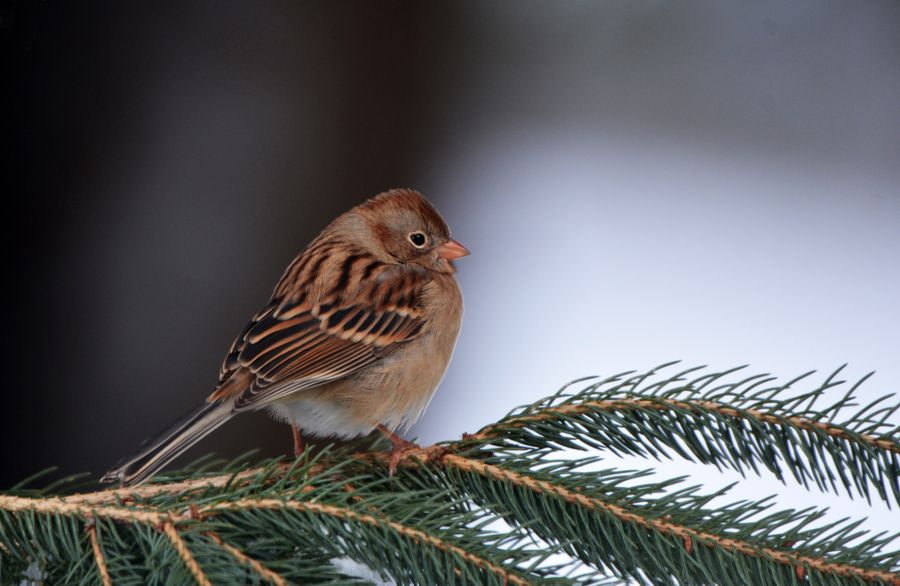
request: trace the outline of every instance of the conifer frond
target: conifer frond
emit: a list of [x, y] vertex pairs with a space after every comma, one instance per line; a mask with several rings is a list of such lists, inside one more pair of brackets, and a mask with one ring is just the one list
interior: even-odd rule
[[507, 417], [473, 435], [470, 439], [537, 449], [551, 448], [594, 449], [653, 458], [678, 456], [693, 461], [736, 470], [743, 475], [767, 471], [783, 482], [789, 475], [805, 487], [838, 493], [841, 486], [848, 496], [861, 495], [870, 500], [873, 494], [891, 506], [900, 504], [900, 428], [889, 421], [900, 409], [900, 402], [887, 403], [894, 395], [887, 395], [857, 409], [855, 391], [869, 376], [851, 386], [842, 397], [821, 408], [815, 406], [845, 382], [837, 379], [843, 366], [809, 391], [795, 392], [792, 387], [814, 374], [809, 372], [784, 384], [770, 384], [776, 379], [763, 374], [728, 380], [740, 368], [697, 376], [698, 369], [686, 369], [660, 379], [656, 375], [669, 364], [642, 374], [626, 372], [596, 382], [579, 392], [571, 393], [568, 385], [555, 395], [511, 412]]
[[[379, 466], [377, 475], [347, 465], [355, 462], [350, 454], [334, 455], [342, 463], [327, 466], [316, 460], [290, 467], [273, 462], [248, 474], [233, 474], [229, 482], [186, 487], [178, 481], [163, 491], [150, 491], [145, 498], [97, 503], [95, 499], [40, 498], [0, 495], [0, 543], [4, 543], [4, 581], [10, 576], [7, 564], [21, 568], [36, 562], [47, 572], [47, 582], [96, 583], [106, 573], [114, 583], [223, 583], [225, 576], [238, 575], [251, 582], [301, 581], [295, 566], [304, 571], [302, 582], [340, 582], [351, 578], [341, 575], [327, 562], [346, 555], [403, 583], [420, 584], [444, 583], [448, 576], [461, 583], [508, 584], [571, 583], [554, 577], [541, 564], [547, 555], [528, 546], [525, 532], [499, 533], [482, 526], [491, 518], [487, 511], [474, 509], [449, 494], [446, 488], [395, 490]], [[140, 560], [140, 564], [120, 564], [128, 559]], [[310, 560], [318, 571], [311, 573]]]
[[546, 541], [555, 541], [566, 551], [590, 566], [644, 583], [715, 584], [790, 584], [796, 572], [815, 576], [814, 584], [845, 584], [858, 582], [893, 583], [900, 560], [900, 553], [884, 553], [884, 549], [900, 536], [872, 536], [849, 549], [847, 536], [860, 524], [846, 521], [820, 526], [825, 513], [814, 509], [775, 511], [769, 501], [745, 501], [709, 508], [709, 502], [724, 496], [728, 489], [705, 495], [696, 487], [678, 488], [675, 482], [634, 485], [641, 473], [612, 470], [579, 471], [596, 460], [543, 460], [543, 465], [535, 468], [533, 452], [527, 459], [496, 452], [484, 459], [448, 455], [443, 463], [447, 469], [460, 475], [454, 481], [465, 486], [466, 493], [475, 495], [480, 505], [492, 508], [511, 524], [529, 520], [528, 527]]
[[365, 584], [337, 562], [350, 559], [399, 584], [617, 584], [623, 579], [642, 584], [900, 585], [900, 552], [893, 551], [899, 535], [870, 535], [854, 521], [830, 519], [821, 509], [779, 510], [771, 500], [726, 502], [728, 489], [707, 493], [680, 480], [650, 481], [647, 473], [602, 467], [599, 456], [572, 459], [571, 449], [665, 457], [676, 455], [722, 467], [793, 476], [802, 484], [898, 503], [898, 434], [888, 421], [898, 407], [881, 403], [852, 411], [854, 386], [843, 398], [823, 408], [813, 408], [838, 383], [836, 373], [809, 392], [797, 393], [788, 385], [772, 385], [768, 376], [726, 381], [735, 371], [698, 376], [693, 368], [659, 380], [657, 369], [640, 375], [627, 373], [603, 379], [574, 394], [567, 388], [463, 439], [410, 451], [394, 478], [387, 476], [387, 454], [327, 448], [292, 461], [272, 460], [250, 467], [248, 457], [224, 466], [208, 460], [141, 486], [74, 493], [57, 483], [50, 490], [30, 489], [23, 483], [0, 495], [0, 584], [17, 583], [26, 577], [45, 584]]

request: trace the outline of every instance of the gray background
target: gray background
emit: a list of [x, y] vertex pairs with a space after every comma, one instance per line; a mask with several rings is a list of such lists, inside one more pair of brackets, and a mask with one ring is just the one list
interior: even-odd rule
[[[10, 289], [13, 379], [3, 414], [3, 487], [44, 466], [98, 473], [201, 400], [214, 386], [220, 360], [247, 318], [264, 303], [283, 267], [332, 217], [390, 186], [418, 187], [437, 204], [473, 255], [458, 264], [467, 304], [463, 332], [449, 373], [422, 422], [410, 433], [425, 442], [458, 437], [579, 376], [648, 368], [673, 358], [721, 369], [741, 364], [788, 378], [814, 368], [830, 371], [846, 361], [850, 380], [879, 371], [861, 392], [871, 398], [897, 389], [900, 367], [900, 5], [896, 1], [679, 2], [621, 0], [600, 2], [260, 3], [189, 2], [167, 7], [47, 3], [14, 9], [4, 20], [4, 47], [12, 53], [15, 194], [22, 209], [11, 216], [15, 272], [21, 285]], [[192, 452], [234, 455], [255, 446], [270, 454], [290, 452], [289, 428], [250, 414], [229, 423]], [[887, 529], [898, 525], [898, 514], [750, 477], [737, 488], [741, 498], [779, 492], [784, 505], [837, 504], [839, 515], [875, 515], [868, 527]], [[663, 475], [684, 474], [712, 487], [740, 477], [680, 463], [661, 466]]]

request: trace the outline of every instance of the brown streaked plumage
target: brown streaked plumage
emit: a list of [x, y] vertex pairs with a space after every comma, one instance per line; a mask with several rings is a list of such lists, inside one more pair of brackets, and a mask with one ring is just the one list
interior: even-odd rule
[[234, 341], [222, 365], [219, 384], [203, 405], [106, 475], [103, 480], [131, 485], [140, 483], [240, 411], [267, 408], [276, 417], [293, 425], [296, 452], [299, 448], [299, 428], [311, 434], [351, 437], [381, 428], [395, 444], [391, 473], [404, 443], [394, 432], [409, 427], [423, 413], [449, 362], [461, 323], [462, 301], [452, 261], [469, 253], [463, 246], [451, 239], [447, 224], [431, 204], [414, 190], [396, 189], [381, 194], [339, 216], [293, 260], [278, 283], [268, 304], [254, 316]]

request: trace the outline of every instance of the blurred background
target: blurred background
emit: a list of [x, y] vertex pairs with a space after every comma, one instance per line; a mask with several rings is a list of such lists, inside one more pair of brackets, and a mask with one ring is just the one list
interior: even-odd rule
[[[849, 381], [877, 369], [860, 394], [872, 398], [899, 389], [900, 373], [900, 4], [893, 0], [853, 3], [835, 0], [528, 2], [183, 2], [172, 5], [48, 1], [5, 3], [0, 22], [9, 82], [7, 204], [7, 363], [11, 373], [2, 404], [0, 488], [53, 464], [63, 473], [102, 472], [209, 394], [230, 341], [267, 297], [285, 265], [334, 215], [391, 186], [416, 187], [433, 200], [473, 255], [457, 264], [468, 310], [454, 361], [424, 419], [408, 434], [428, 443], [460, 436], [580, 376], [649, 368], [673, 358], [722, 369], [749, 362], [750, 370], [788, 377], [821, 368], [818, 380], [846, 361]], [[235, 419], [190, 452], [234, 456], [256, 446], [266, 455], [291, 453], [290, 429], [254, 413]], [[873, 516], [869, 528], [897, 529], [898, 514], [751, 477], [734, 498], [780, 493], [781, 504], [837, 504], [840, 516]], [[682, 463], [660, 466], [661, 475], [691, 474], [692, 481], [716, 487], [740, 477]]]

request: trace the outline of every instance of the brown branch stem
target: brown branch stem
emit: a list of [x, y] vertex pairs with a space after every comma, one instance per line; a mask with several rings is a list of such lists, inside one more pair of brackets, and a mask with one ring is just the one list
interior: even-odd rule
[[99, 541], [97, 528], [96, 524], [90, 524], [87, 528], [91, 543], [93, 553], [103, 586], [112, 586], [112, 582], [104, 556]]
[[193, 556], [188, 547], [177, 531], [174, 522], [169, 521], [163, 524], [163, 530], [175, 548], [179, 556], [200, 586], [213, 586]]
[[206, 534], [219, 546], [241, 562], [249, 566], [263, 578], [277, 586], [286, 586], [287, 582], [284, 578], [275, 572], [267, 568], [260, 562], [252, 558], [236, 547], [223, 541], [216, 533], [211, 531]]
[[393, 530], [415, 541], [432, 546], [444, 552], [451, 552], [466, 561], [498, 576], [506, 583], [522, 586], [529, 584], [526, 580], [502, 567], [491, 562], [464, 549], [418, 529], [385, 518], [359, 512], [343, 507], [310, 501], [286, 501], [278, 499], [243, 499], [236, 501], [219, 503], [200, 510], [201, 514], [206, 515], [229, 511], [248, 509], [291, 510], [322, 514], [363, 523], [378, 527], [388, 526]]
[[783, 425], [787, 424], [802, 430], [820, 432], [849, 441], [857, 441], [879, 449], [900, 453], [900, 442], [887, 438], [879, 438], [865, 434], [853, 432], [842, 426], [822, 422], [799, 416], [780, 416], [755, 409], [738, 409], [717, 402], [701, 400], [688, 401], [660, 398], [652, 399], [614, 399], [598, 401], [589, 401], [555, 406], [546, 408], [539, 413], [511, 418], [500, 423], [490, 425], [467, 438], [475, 440], [491, 439], [506, 429], [526, 426], [531, 423], [550, 420], [561, 416], [582, 414], [595, 411], [648, 410], [664, 411], [671, 410], [681, 410], [699, 414], [710, 412], [747, 420], [751, 420], [774, 425]]

